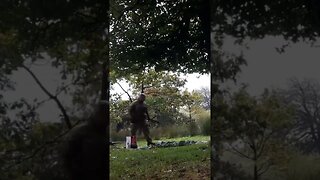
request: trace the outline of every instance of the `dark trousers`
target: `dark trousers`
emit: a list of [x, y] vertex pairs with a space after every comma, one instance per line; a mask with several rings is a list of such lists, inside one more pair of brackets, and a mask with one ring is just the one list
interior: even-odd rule
[[150, 134], [149, 129], [146, 123], [144, 122], [142, 123], [132, 123], [131, 130], [131, 134], [132, 136], [136, 136], [136, 134], [137, 130], [141, 130], [142, 131], [147, 142], [152, 142], [152, 140], [149, 135]]

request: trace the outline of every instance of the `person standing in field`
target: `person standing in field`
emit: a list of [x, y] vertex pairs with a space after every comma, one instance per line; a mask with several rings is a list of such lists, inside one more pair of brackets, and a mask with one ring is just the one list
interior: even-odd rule
[[147, 145], [155, 145], [149, 135], [149, 130], [148, 126], [146, 122], [147, 119], [150, 120], [147, 107], [145, 103], [144, 102], [146, 98], [147, 97], [143, 94], [140, 94], [137, 100], [130, 105], [129, 112], [131, 119], [132, 126], [131, 127], [131, 136], [136, 136], [136, 134], [137, 130], [141, 130], [143, 133], [147, 142]]

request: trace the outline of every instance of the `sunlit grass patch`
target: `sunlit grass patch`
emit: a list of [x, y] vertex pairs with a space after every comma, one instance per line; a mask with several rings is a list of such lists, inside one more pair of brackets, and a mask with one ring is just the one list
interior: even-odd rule
[[[155, 148], [144, 150], [129, 149], [119, 148], [111, 149], [110, 160], [110, 178], [113, 179], [210, 179], [210, 150], [208, 144], [196, 144], [194, 145], [165, 148]], [[176, 141], [185, 140], [204, 141], [209, 139], [209, 137], [200, 137], [191, 137], [168, 139], [162, 139], [166, 141]], [[141, 147], [143, 142], [139, 141]]]

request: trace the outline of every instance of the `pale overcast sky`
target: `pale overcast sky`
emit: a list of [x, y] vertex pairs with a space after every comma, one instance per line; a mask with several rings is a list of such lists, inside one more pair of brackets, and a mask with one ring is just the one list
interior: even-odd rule
[[[242, 48], [244, 57], [247, 61], [248, 65], [242, 67], [242, 72], [238, 76], [238, 83], [247, 83], [250, 85], [248, 91], [256, 95], [262, 93], [264, 88], [286, 88], [288, 78], [296, 77], [300, 79], [305, 78], [312, 78], [320, 81], [320, 47], [311, 47], [310, 44], [302, 43], [292, 44], [287, 48], [285, 52], [281, 54], [276, 51], [275, 47], [281, 47], [285, 42], [282, 38], [268, 37], [266, 39], [248, 42], [249, 49]], [[239, 52], [241, 48], [232, 44], [232, 40], [228, 40], [225, 45], [225, 49], [236, 52]]]
[[[240, 83], [244, 82], [250, 84], [249, 91], [254, 94], [260, 94], [264, 88], [274, 87], [278, 87], [282, 88], [286, 86], [287, 79], [292, 77], [305, 78], [303, 77], [309, 78], [320, 79], [320, 58], [320, 49], [310, 47], [310, 45], [303, 43], [294, 44], [287, 48], [285, 53], [280, 54], [274, 49], [284, 44], [284, 40], [280, 38], [274, 38], [270, 37], [262, 40], [252, 41], [249, 43], [250, 49], [246, 50], [234, 45], [231, 40], [225, 42], [225, 49], [236, 52], [242, 49], [249, 66], [242, 67], [242, 72], [238, 76], [238, 82]], [[20, 70], [12, 76], [12, 80], [16, 81], [16, 91], [7, 93], [5, 98], [11, 101], [23, 97], [30, 100], [37, 98], [41, 100], [48, 98], [24, 70]], [[53, 68], [44, 66], [34, 67], [33, 70], [39, 78], [52, 93], [61, 81], [57, 70]], [[59, 121], [58, 114], [60, 113], [54, 102], [50, 101], [40, 108], [41, 119], [48, 121]], [[203, 86], [209, 87], [210, 81], [209, 75], [202, 76], [199, 80], [196, 75], [192, 75], [187, 79], [189, 80], [186, 86], [189, 90], [197, 89]], [[70, 104], [70, 97], [61, 97], [62, 104]]]

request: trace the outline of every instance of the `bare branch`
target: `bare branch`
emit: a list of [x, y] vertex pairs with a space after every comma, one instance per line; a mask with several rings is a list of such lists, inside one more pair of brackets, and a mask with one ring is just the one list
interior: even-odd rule
[[258, 170], [258, 176], [260, 176], [267, 172], [270, 168], [272, 165], [272, 163], [270, 163], [266, 162], [265, 164], [264, 162], [265, 166], [263, 164]]
[[58, 106], [64, 117], [64, 119], [69, 130], [72, 126], [68, 115], [65, 109], [59, 99], [47, 90], [44, 86], [36, 76], [29, 68], [24, 65], [21, 66], [29, 73], [39, 86], [45, 93], [46, 94], [48, 94], [46, 95], [50, 97], [49, 98], [54, 100]]
[[40, 108], [39, 107], [46, 102], [51, 100], [51, 98], [46, 98], [48, 99], [45, 99], [41, 101], [36, 104], [36, 108]]
[[133, 101], [129, 93], [122, 87], [120, 83], [116, 82], [122, 90], [126, 93], [129, 98], [130, 102], [134, 102]]
[[72, 85], [76, 84], [79, 80], [81, 78], [77, 78], [76, 80], [66, 85], [65, 85], [59, 89], [57, 90], [56, 91], [55, 96], [57, 96], [62, 92], [66, 90], [66, 89]]
[[72, 80], [73, 81], [68, 84], [64, 86], [59, 89], [56, 90], [55, 96], [58, 96], [62, 91], [66, 90], [69, 86], [74, 85], [76, 85], [80, 80], [81, 79], [80, 76], [76, 76], [76, 78]]
[[250, 156], [243, 153], [236, 148], [230, 144], [229, 146], [230, 146], [232, 150], [228, 150], [231, 152], [239, 155], [243, 157], [248, 159], [252, 159]]
[[272, 132], [268, 135], [262, 140], [260, 149], [258, 153], [258, 156], [256, 157], [260, 157], [262, 154], [265, 148], [266, 144], [266, 142], [270, 139], [274, 132]]

